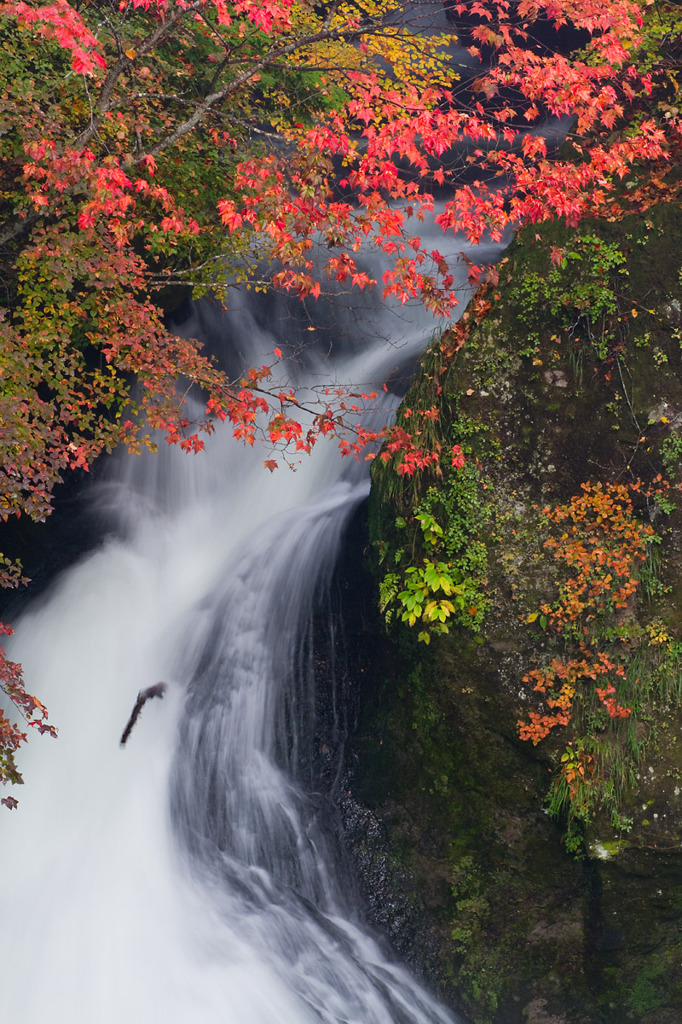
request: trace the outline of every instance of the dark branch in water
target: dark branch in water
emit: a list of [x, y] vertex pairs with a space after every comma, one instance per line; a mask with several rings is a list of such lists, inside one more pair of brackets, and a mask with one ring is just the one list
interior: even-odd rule
[[162, 698], [167, 688], [167, 684], [163, 682], [159, 682], [139, 692], [137, 699], [120, 741], [120, 745], [123, 747], [127, 741], [138, 718], [145, 703], [150, 699], [156, 697]]

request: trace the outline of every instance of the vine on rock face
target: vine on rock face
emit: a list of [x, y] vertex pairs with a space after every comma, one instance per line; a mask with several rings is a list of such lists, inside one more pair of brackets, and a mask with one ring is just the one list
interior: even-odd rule
[[629, 626], [641, 571], [655, 537], [653, 527], [636, 519], [631, 496], [643, 490], [643, 485], [600, 484], [583, 483], [582, 492], [563, 505], [541, 510], [542, 521], [555, 531], [543, 544], [558, 569], [556, 601], [544, 603], [524, 620], [563, 639], [567, 654], [553, 657], [546, 666], [532, 669], [522, 679], [533, 686], [533, 691], [544, 695], [548, 713], [532, 711], [518, 723], [520, 737], [536, 745], [557, 728], [572, 725], [575, 737], [561, 756], [558, 775], [550, 795], [550, 808], [586, 820], [608, 794], [615, 811], [623, 787], [614, 785], [612, 766], [607, 763], [614, 746], [601, 741], [607, 728], [614, 729], [633, 715], [632, 701], [639, 703], [629, 672], [636, 632]]

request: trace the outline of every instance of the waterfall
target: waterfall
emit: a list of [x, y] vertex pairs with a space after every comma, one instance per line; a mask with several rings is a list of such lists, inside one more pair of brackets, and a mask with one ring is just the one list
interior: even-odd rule
[[[311, 738], [315, 713], [311, 618], [321, 608], [349, 517], [369, 490], [365, 463], [342, 459], [332, 443], [321, 442], [294, 472], [263, 470], [264, 451], [248, 450], [233, 440], [228, 427], [209, 438], [205, 452], [194, 457], [166, 448], [156, 456], [116, 456], [91, 496], [103, 530], [101, 545], [60, 577], [21, 617], [9, 654], [24, 664], [27, 685], [46, 702], [60, 738], [34, 737], [20, 759], [25, 779], [18, 811], [0, 813], [2, 1016], [13, 1024], [279, 1024], [444, 1024], [453, 1020], [364, 928], [335, 836], [326, 797], [310, 786]], [[342, 296], [337, 312], [325, 308], [307, 325], [280, 300], [268, 298], [266, 308], [245, 300], [226, 316], [208, 303], [194, 308], [183, 332], [201, 331], [215, 350], [228, 345], [230, 361], [263, 362], [279, 344], [290, 357], [283, 370], [300, 385], [331, 378], [378, 386], [414, 363], [433, 326], [424, 311], [381, 307], [371, 298], [353, 306]], [[124, 749], [118, 742], [138, 691], [162, 679], [169, 685], [164, 699], [148, 702]]]

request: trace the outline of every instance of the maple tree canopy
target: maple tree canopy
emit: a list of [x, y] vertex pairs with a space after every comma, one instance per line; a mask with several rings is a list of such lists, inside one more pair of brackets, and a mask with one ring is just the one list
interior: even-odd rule
[[[169, 334], [160, 307], [169, 288], [187, 286], [224, 296], [231, 282], [277, 287], [313, 299], [327, 286], [378, 287], [402, 301], [417, 299], [446, 321], [457, 302], [449, 261], [420, 240], [420, 224], [434, 212], [434, 191], [446, 196], [434, 217], [444, 232], [499, 239], [508, 227], [560, 217], [574, 225], [585, 216], [616, 218], [678, 194], [681, 123], [676, 101], [680, 51], [674, 4], [659, 0], [446, 0], [448, 29], [421, 34], [396, 0], [363, 0], [312, 5], [304, 0], [55, 0], [49, 2], [0, 2], [3, 60], [0, 69], [0, 249], [4, 308], [0, 313], [0, 514], [46, 517], [55, 485], [68, 469], [86, 469], [99, 454], [123, 443], [132, 450], [154, 445], [153, 430], [189, 451], [198, 451], [217, 420], [230, 421], [235, 434], [251, 445], [259, 435], [280, 451], [308, 452], [320, 435], [335, 434], [344, 451], [358, 454], [375, 435], [356, 423], [347, 433], [347, 396], [321, 391], [304, 427], [295, 391], [269, 385], [271, 366], [255, 367], [234, 382], [195, 343]], [[405, 474], [432, 463], [438, 453], [423, 452], [405, 430], [392, 430], [384, 453]], [[0, 775], [16, 772], [12, 753], [23, 734], [0, 718]], [[386, 254], [383, 281], [371, 281], [357, 255], [367, 245]], [[17, 667], [1, 660], [0, 686], [19, 704], [26, 698]], [[562, 119], [569, 136], [559, 155], [551, 153], [541, 131], [548, 119]], [[5, 586], [21, 582], [21, 568], [3, 558], [0, 575]], [[190, 422], [185, 401], [190, 389], [206, 410], [199, 422]], [[22, 706], [31, 723], [47, 729], [41, 704]], [[467, 47], [467, 67], [452, 65], [456, 42]], [[258, 279], [262, 264], [274, 266], [271, 280]], [[556, 45], [566, 31], [574, 48]], [[472, 267], [473, 281], [487, 275]]]

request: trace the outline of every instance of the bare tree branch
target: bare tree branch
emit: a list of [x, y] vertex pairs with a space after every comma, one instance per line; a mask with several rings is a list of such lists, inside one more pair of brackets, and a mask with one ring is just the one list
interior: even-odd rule
[[96, 109], [99, 116], [92, 120], [88, 128], [75, 139], [74, 146], [78, 148], [83, 147], [94, 137], [102, 122], [104, 116], [112, 107], [114, 90], [120, 76], [125, 70], [132, 66], [133, 61], [153, 50], [186, 15], [197, 10], [202, 6], [201, 0], [196, 0], [183, 9], [177, 10], [165, 20], [141, 42], [135, 46], [135, 57], [128, 57], [124, 51], [108, 73], [103, 83], [96, 105]]
[[136, 162], [140, 162], [150, 156], [157, 156], [193, 130], [213, 107], [229, 96], [239, 91], [242, 87], [265, 69], [284, 57], [290, 56], [299, 50], [319, 42], [344, 39], [357, 35], [357, 29], [332, 29], [325, 27], [317, 32], [299, 38], [287, 44], [273, 47], [261, 58], [221, 88], [211, 93], [198, 105], [193, 114], [166, 137], [137, 158]]

